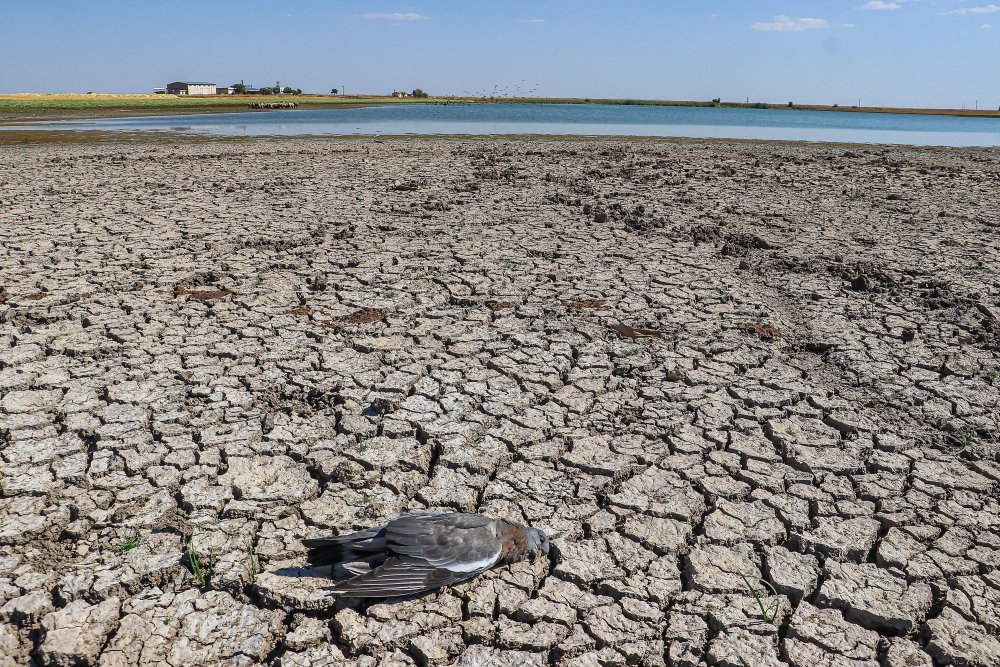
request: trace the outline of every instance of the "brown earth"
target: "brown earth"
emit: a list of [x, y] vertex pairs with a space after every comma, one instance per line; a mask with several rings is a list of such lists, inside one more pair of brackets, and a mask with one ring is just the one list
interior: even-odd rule
[[[682, 141], [432, 139], [251, 141], [0, 145], [0, 607], [0, 665], [729, 665], [1000, 666], [1000, 469], [997, 434], [1000, 417], [1000, 152]], [[424, 597], [396, 602], [335, 600], [305, 564], [301, 538], [351, 530], [417, 508], [478, 511], [543, 527], [553, 539], [551, 559], [508, 568]]]

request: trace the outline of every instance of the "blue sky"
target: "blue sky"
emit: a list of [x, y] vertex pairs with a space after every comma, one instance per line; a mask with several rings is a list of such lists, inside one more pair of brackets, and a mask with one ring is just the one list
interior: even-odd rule
[[1000, 108], [1000, 0], [497, 0], [157, 0], [2, 0], [0, 7], [0, 92], [148, 92], [173, 80], [239, 81], [268, 86], [277, 80], [308, 92], [328, 92], [333, 86], [355, 93], [420, 87], [434, 94], [489, 93], [494, 90], [548, 96], [743, 100], [776, 102], [955, 107]]

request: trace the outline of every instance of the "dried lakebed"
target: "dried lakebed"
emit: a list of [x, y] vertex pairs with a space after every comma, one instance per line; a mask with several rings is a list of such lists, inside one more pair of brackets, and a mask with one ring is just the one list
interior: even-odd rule
[[[1000, 469], [997, 437], [1000, 396], [1000, 152], [689, 142], [467, 139], [285, 140], [0, 147], [0, 665], [597, 665], [994, 666], [1000, 664]], [[370, 525], [409, 507], [479, 511], [536, 525], [553, 537], [552, 558], [489, 573], [473, 582], [400, 603], [336, 601], [305, 563], [300, 539]]]

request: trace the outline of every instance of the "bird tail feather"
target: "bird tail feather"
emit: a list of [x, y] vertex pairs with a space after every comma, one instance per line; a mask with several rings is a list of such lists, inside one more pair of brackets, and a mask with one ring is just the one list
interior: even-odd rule
[[301, 542], [308, 549], [307, 558], [309, 563], [315, 566], [331, 564], [335, 565], [355, 561], [367, 561], [377, 554], [384, 551], [386, 547], [386, 541], [380, 527], [339, 536], [327, 538], [306, 539]]

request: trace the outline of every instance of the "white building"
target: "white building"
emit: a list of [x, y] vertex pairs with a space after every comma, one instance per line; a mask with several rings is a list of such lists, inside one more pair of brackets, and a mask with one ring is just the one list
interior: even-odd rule
[[174, 82], [167, 85], [166, 91], [168, 94], [181, 95], [213, 95], [217, 94], [217, 88], [215, 83], [199, 82]]

